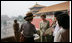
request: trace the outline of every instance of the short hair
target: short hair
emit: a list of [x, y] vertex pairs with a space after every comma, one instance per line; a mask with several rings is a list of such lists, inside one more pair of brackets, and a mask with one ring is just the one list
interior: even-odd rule
[[47, 15], [43, 14], [40, 16], [46, 18], [46, 16]]
[[64, 12], [60, 11], [56, 11], [54, 14], [55, 18], [56, 17]]
[[58, 22], [59, 26], [63, 27], [65, 29], [69, 29], [69, 15], [65, 13], [65, 14], [58, 15], [56, 19], [58, 20]]
[[16, 23], [17, 21], [15, 18], [14, 22]]

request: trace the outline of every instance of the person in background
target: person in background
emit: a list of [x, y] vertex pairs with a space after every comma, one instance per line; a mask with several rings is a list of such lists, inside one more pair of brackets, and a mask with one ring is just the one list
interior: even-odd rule
[[19, 31], [19, 23], [17, 23], [17, 20], [14, 20], [14, 22], [13, 27], [15, 36], [16, 42], [19, 42], [20, 34], [21, 33], [17, 31]]
[[40, 31], [41, 37], [41, 42], [50, 42], [48, 41], [52, 38], [51, 37], [49, 34], [45, 34], [46, 30], [50, 27], [49, 21], [47, 20], [46, 19], [46, 15], [44, 14], [41, 15], [42, 21], [40, 23], [40, 29], [41, 33]]
[[21, 41], [26, 42], [34, 42], [34, 38], [33, 34], [37, 33], [35, 26], [31, 23], [33, 19], [34, 16], [33, 15], [31, 12], [28, 12], [24, 18], [26, 21], [27, 22], [24, 22], [21, 26], [20, 32], [24, 32], [22, 33], [22, 37], [25, 38]]
[[58, 22], [60, 29], [59, 27], [60, 30], [56, 33], [54, 38], [54, 42], [69, 42], [69, 15], [65, 13], [64, 14], [58, 15], [56, 19], [57, 19], [57, 24]]

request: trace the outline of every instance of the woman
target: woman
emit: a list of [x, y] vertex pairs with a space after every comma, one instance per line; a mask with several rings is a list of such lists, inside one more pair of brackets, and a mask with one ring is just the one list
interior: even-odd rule
[[[27, 13], [25, 18], [23, 18], [27, 21], [25, 22], [21, 25], [20, 33], [21, 32], [23, 31], [23, 35], [21, 35], [22, 37], [21, 38], [22, 40], [20, 41], [25, 42], [34, 42], [34, 38], [33, 34], [36, 33], [36, 29], [34, 25], [31, 23], [33, 19], [33, 15], [31, 12]], [[23, 36], [24, 39], [22, 39]]]
[[46, 15], [44, 14], [41, 15], [42, 21], [41, 20], [40, 25], [41, 37], [41, 42], [46, 42], [50, 40], [50, 35], [46, 35], [45, 33], [46, 31], [49, 27], [49, 22], [50, 21], [46, 20]]
[[55, 35], [54, 40], [54, 42], [69, 42], [69, 18], [68, 14], [60, 14], [62, 15], [58, 15], [57, 18], [56, 18], [59, 25], [60, 29]]
[[58, 21], [56, 19], [58, 15], [62, 14], [64, 12], [60, 11], [56, 11], [58, 12], [55, 12], [54, 17], [54, 22], [53, 22], [51, 27], [54, 29], [52, 29], [53, 31], [53, 36], [55, 36], [55, 35], [59, 30], [59, 26], [56, 21]]

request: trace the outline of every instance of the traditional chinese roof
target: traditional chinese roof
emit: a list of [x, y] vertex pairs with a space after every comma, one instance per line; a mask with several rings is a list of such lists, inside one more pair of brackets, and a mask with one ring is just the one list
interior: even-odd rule
[[36, 4], [30, 8], [39, 7], [45, 7], [47, 6], [39, 5], [36, 1]]
[[47, 12], [59, 11], [64, 10], [68, 10], [69, 8], [69, 2], [65, 2], [58, 4], [46, 7], [43, 8], [39, 10], [40, 11], [35, 14], [37, 14]]

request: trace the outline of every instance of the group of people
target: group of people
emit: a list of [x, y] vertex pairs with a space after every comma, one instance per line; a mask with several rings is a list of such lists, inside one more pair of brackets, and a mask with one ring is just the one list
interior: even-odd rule
[[53, 27], [55, 28], [53, 29], [51, 30], [53, 30], [54, 42], [69, 42], [69, 17], [68, 13], [64, 13], [64, 12], [59, 11], [55, 13], [55, 20], [52, 26]]
[[[55, 14], [55, 16], [54, 20], [51, 26], [50, 27], [50, 23], [47, 19], [46, 21], [46, 16], [47, 15], [43, 14], [40, 16], [42, 20], [42, 22], [41, 20], [39, 27], [40, 25], [40, 41], [43, 42], [69, 42], [69, 15], [66, 13], [64, 13], [60, 11], [56, 12], [55, 12], [54, 16]], [[24, 20], [27, 22], [24, 22], [21, 26], [21, 28], [19, 28], [19, 23], [17, 23], [17, 20], [14, 20], [14, 25], [13, 26], [14, 28], [15, 38], [17, 42], [36, 42], [34, 40], [34, 36], [32, 35], [37, 34], [38, 34], [36, 29], [34, 25], [31, 23], [33, 19], [33, 17], [36, 17], [34, 16], [33, 15], [31, 12], [28, 12], [24, 18]], [[48, 32], [50, 33], [46, 34], [46, 31]], [[53, 34], [48, 34], [51, 33]], [[47, 31], [47, 30], [48, 30], [49, 31]]]

